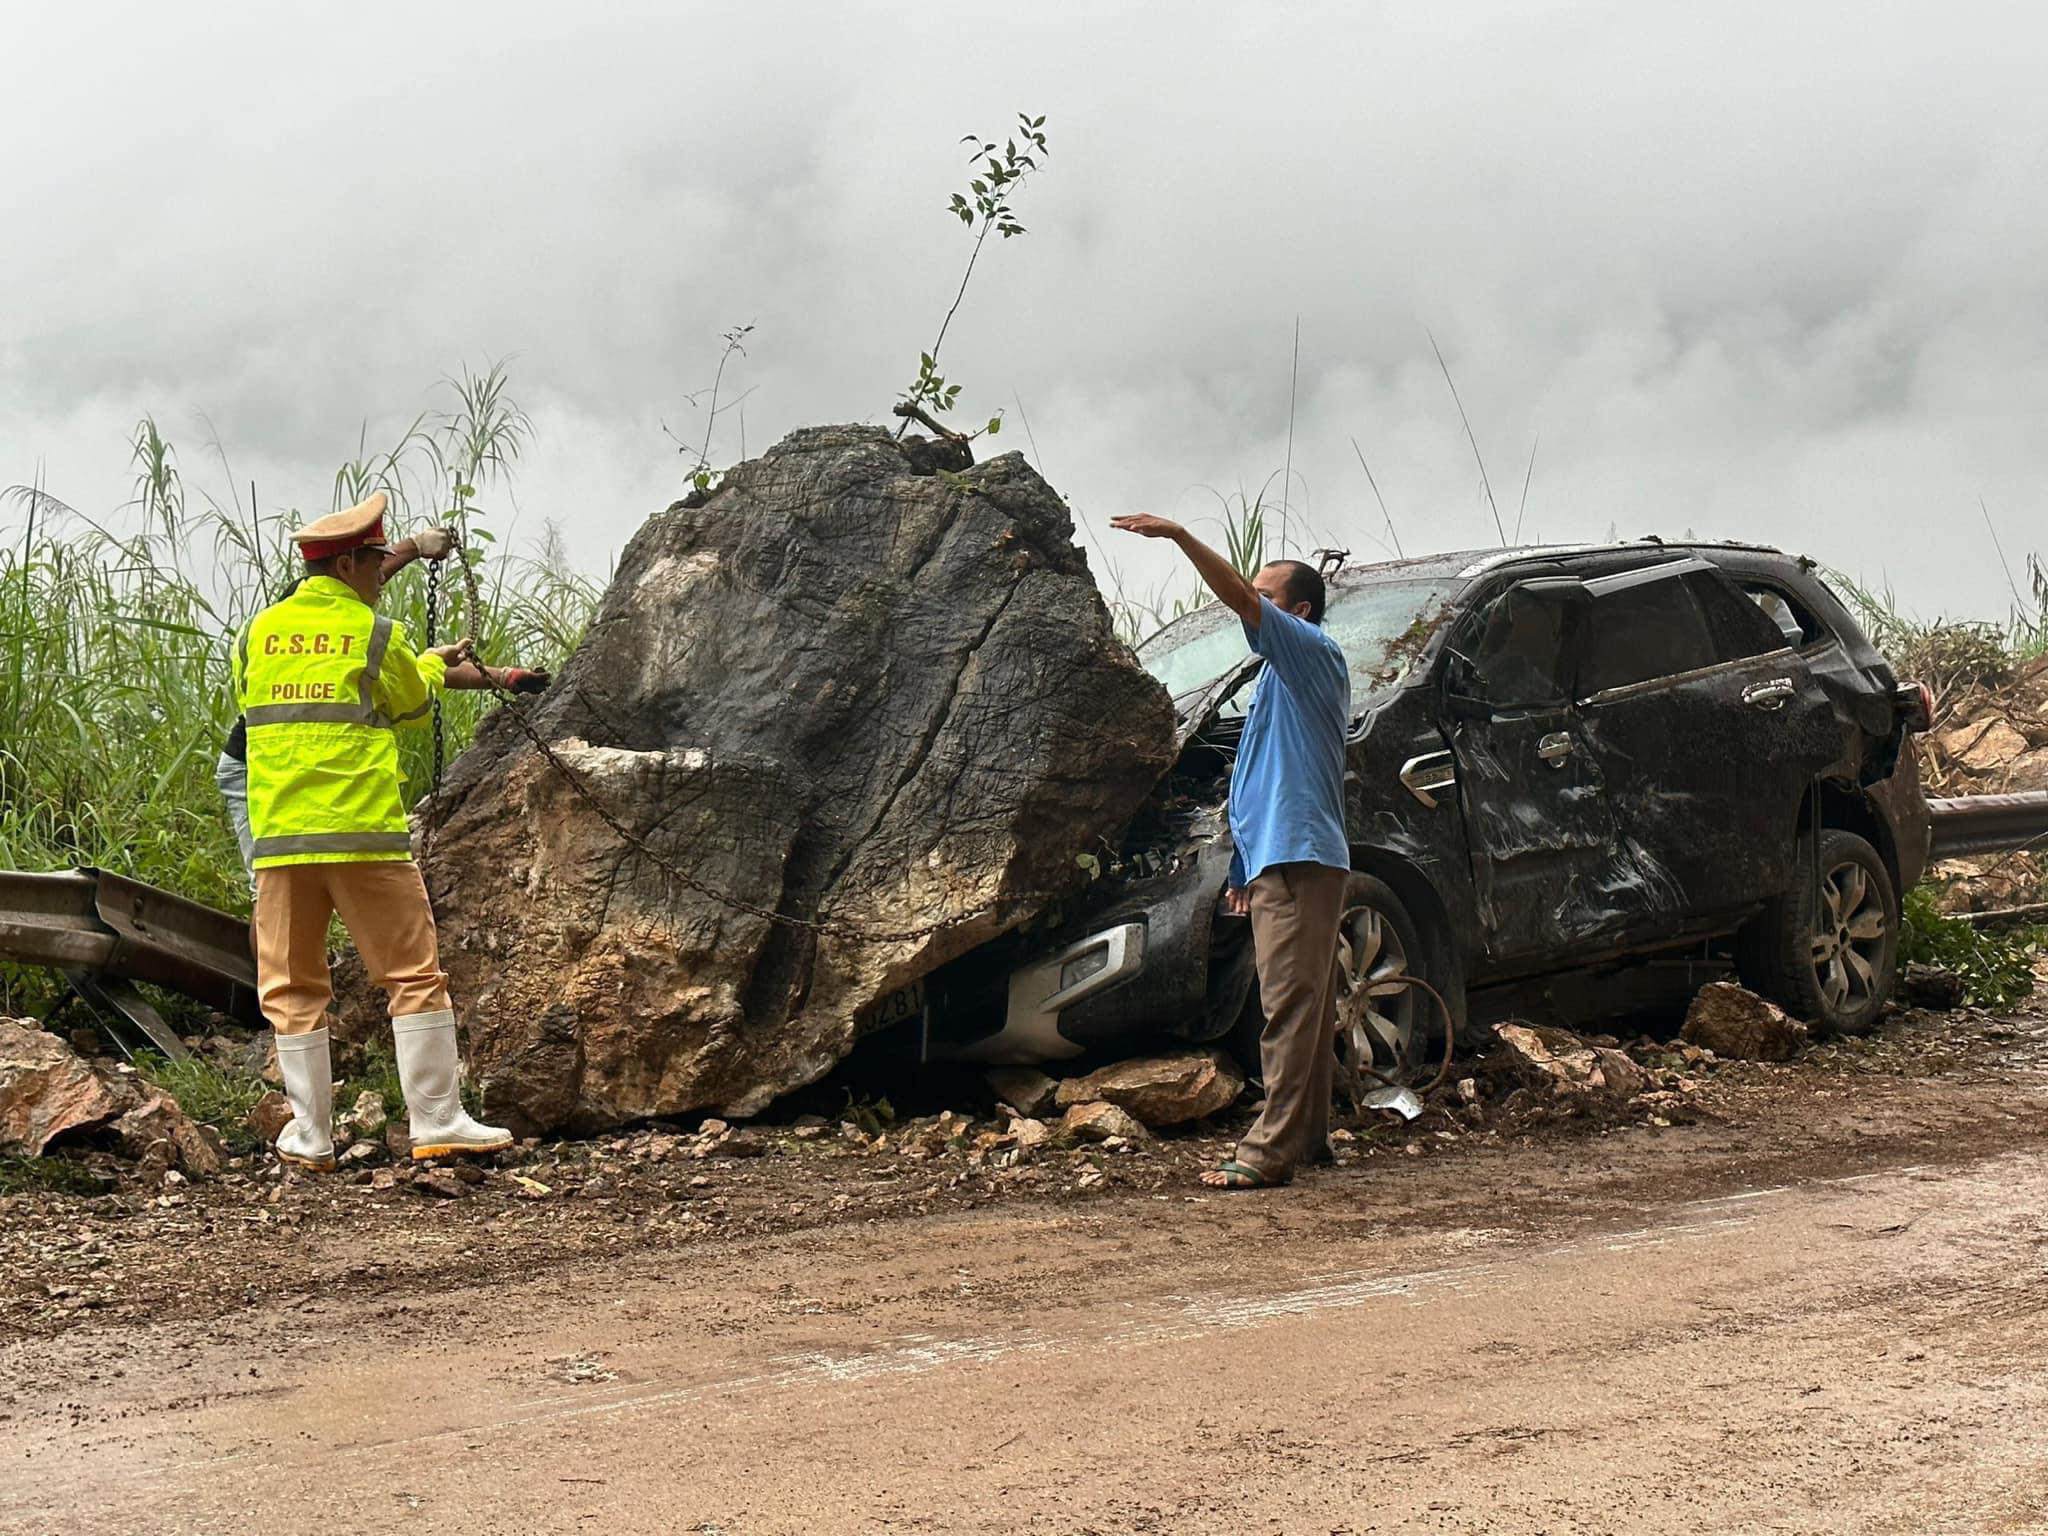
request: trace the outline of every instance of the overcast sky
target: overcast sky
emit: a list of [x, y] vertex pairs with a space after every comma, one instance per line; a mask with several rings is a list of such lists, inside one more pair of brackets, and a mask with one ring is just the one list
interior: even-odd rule
[[[1363, 446], [1407, 552], [1494, 543], [1494, 524], [1428, 336], [1434, 331], [1464, 398], [1510, 531], [1539, 436], [1523, 532], [1549, 541], [1659, 532], [1775, 541], [1895, 587], [1920, 612], [2003, 614], [2008, 600], [1980, 497], [2015, 563], [2048, 545], [2048, 24], [2038, 6], [1898, 3], [1428, 3], [739, 5], [617, 3], [35, 4], [7, 6], [0, 114], [0, 486], [35, 477], [79, 507], [105, 512], [127, 496], [126, 433], [146, 410], [180, 448], [188, 480], [217, 486], [204, 420], [267, 505], [325, 510], [335, 464], [401, 427], [459, 365], [507, 356], [539, 437], [516, 485], [522, 532], [556, 518], [595, 569], [681, 487], [681, 465], [660, 424], [702, 428], [683, 398], [710, 382], [725, 328], [755, 325], [727, 386], [744, 391], [749, 451], [801, 423], [882, 418], [949, 303], [970, 239], [944, 206], [964, 178], [958, 136], [1045, 113], [1052, 157], [1017, 205], [1029, 234], [987, 251], [941, 359], [970, 417], [1008, 410], [1000, 443], [1032, 455], [1143, 588], [1165, 571], [1164, 550], [1104, 531], [1127, 509], [1211, 519], [1218, 493], [1257, 489], [1286, 462], [1293, 326], [1301, 324], [1292, 456], [1296, 525], [1367, 556], [1385, 528], [1351, 443]], [[738, 413], [722, 418], [713, 459], [739, 456]]]

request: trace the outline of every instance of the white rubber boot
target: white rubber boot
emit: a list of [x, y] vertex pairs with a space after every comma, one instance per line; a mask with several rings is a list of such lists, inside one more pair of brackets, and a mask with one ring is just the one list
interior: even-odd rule
[[487, 1152], [512, 1145], [511, 1132], [477, 1123], [462, 1107], [455, 1016], [451, 1009], [393, 1019], [398, 1072], [409, 1112], [413, 1159], [420, 1160], [453, 1153]]
[[329, 1172], [336, 1166], [332, 1132], [332, 1080], [328, 1030], [324, 1027], [300, 1034], [278, 1034], [274, 1037], [280, 1071], [295, 1116], [279, 1134], [274, 1147], [282, 1162]]

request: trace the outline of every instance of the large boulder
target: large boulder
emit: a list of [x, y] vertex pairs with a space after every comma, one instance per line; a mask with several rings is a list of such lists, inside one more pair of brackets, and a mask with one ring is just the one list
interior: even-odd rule
[[[607, 813], [684, 875], [678, 877], [622, 839], [502, 711], [451, 769], [422, 861], [487, 1109], [525, 1130], [602, 1128], [637, 1118], [709, 1109], [742, 1116], [829, 1070], [871, 1026], [888, 994], [1027, 918], [1083, 879], [1079, 856], [1116, 838], [1171, 760], [1174, 723], [1169, 699], [1117, 641], [1060, 497], [1016, 454], [974, 466], [872, 426], [802, 430], [729, 474], [717, 490], [653, 516], [631, 540], [585, 640], [529, 715], [534, 729]], [[768, 919], [764, 911], [825, 924], [822, 930]]]
[[0, 1019], [0, 1153], [39, 1157], [50, 1142], [70, 1132], [93, 1130], [116, 1120], [130, 1104], [62, 1039], [38, 1027], [32, 1020]]
[[1107, 1103], [1122, 1109], [1147, 1126], [1156, 1128], [1176, 1125], [1221, 1112], [1235, 1102], [1245, 1087], [1245, 1077], [1232, 1059], [1221, 1051], [1194, 1051], [1114, 1063], [1086, 1075], [1060, 1081], [1055, 1100], [1060, 1108], [1092, 1103]]

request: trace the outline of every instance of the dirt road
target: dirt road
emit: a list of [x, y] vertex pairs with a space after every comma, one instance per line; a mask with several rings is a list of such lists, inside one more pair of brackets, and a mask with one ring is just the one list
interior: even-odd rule
[[90, 1324], [0, 1348], [0, 1376], [14, 1388], [0, 1423], [0, 1531], [455, 1531], [766, 1532], [1901, 1532], [2048, 1530], [2048, 1027], [2036, 1020], [1998, 1052], [1917, 1078], [1870, 1075], [1757, 1096], [1744, 1118], [1334, 1169], [1280, 1194], [1194, 1198], [1180, 1191], [894, 1217], [548, 1266], [440, 1295], [425, 1285], [272, 1298], [195, 1323]]

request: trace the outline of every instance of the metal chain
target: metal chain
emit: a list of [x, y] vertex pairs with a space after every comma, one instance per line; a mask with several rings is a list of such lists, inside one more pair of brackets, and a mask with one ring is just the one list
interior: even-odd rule
[[[679, 866], [625, 826], [561, 757], [528, 718], [523, 701], [497, 680], [479, 656], [474, 658], [488, 688], [500, 698], [518, 729], [620, 841], [681, 885], [711, 902], [771, 923], [821, 936], [872, 944], [915, 943], [968, 920], [997, 911], [992, 907], [969, 915], [898, 930], [870, 929], [833, 918], [809, 919], [793, 916], [717, 889]], [[482, 613], [475, 571], [459, 543], [449, 557], [457, 560], [465, 583], [471, 627]], [[447, 813], [437, 806], [437, 819]]]
[[[431, 727], [432, 731], [433, 791], [437, 796], [442, 787], [445, 762], [445, 739], [442, 695], [436, 691], [432, 701]], [[425, 600], [425, 646], [431, 650], [437, 643], [438, 599], [441, 565], [438, 560], [429, 563]]]

